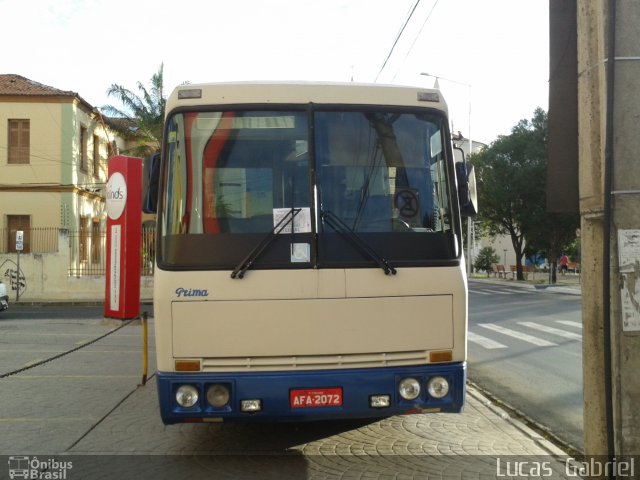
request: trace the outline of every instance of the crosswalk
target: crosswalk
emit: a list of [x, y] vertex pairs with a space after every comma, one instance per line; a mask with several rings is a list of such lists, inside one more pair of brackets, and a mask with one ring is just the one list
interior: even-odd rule
[[[510, 348], [502, 341], [506, 342], [505, 337], [509, 337], [525, 343], [540, 347], [551, 347], [558, 346], [557, 341], [582, 341], [581, 323], [568, 320], [555, 320], [553, 326], [536, 322], [527, 321], [515, 322], [513, 326], [507, 327], [493, 323], [477, 323], [468, 333], [468, 341], [490, 350]], [[492, 339], [484, 335], [493, 335]], [[539, 335], [543, 334], [544, 338]]]

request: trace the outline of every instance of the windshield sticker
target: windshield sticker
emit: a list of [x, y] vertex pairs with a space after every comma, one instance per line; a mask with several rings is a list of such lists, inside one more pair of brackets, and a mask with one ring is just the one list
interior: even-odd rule
[[[293, 225], [293, 233], [311, 233], [311, 216], [309, 207], [300, 208], [300, 212], [296, 214], [292, 222], [290, 218], [292, 210], [291, 208], [273, 208], [273, 224], [275, 228], [284, 218], [283, 228], [278, 232], [282, 234], [292, 233], [292, 229], [291, 222]], [[290, 217], [287, 219], [284, 217]]]
[[291, 263], [306, 263], [310, 262], [310, 243], [291, 243]]

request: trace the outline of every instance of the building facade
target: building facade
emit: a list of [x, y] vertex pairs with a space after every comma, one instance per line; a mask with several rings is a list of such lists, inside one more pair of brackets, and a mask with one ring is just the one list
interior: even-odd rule
[[[75, 92], [58, 90], [17, 75], [0, 75], [0, 200], [1, 226], [8, 230], [7, 234], [18, 229], [26, 231], [37, 227], [53, 227], [90, 232], [105, 222], [104, 186], [107, 179], [107, 159], [124, 147], [124, 140], [109, 128], [102, 115]], [[24, 239], [24, 252], [29, 252], [32, 246], [29, 239]], [[2, 241], [10, 243], [7, 236]], [[7, 245], [9, 252], [14, 247]]]
[[[109, 126], [110, 121], [76, 92], [60, 90], [14, 74], [0, 74], [0, 275], [5, 283], [11, 283], [11, 290], [20, 289], [23, 283], [31, 283], [31, 288], [25, 288], [25, 293], [33, 293], [33, 284], [43, 279], [104, 275], [106, 211], [105, 195], [108, 159], [127, 148], [126, 141]], [[63, 243], [68, 250], [68, 265], [58, 259], [55, 273], [37, 265], [38, 260], [63, 253]], [[23, 265], [18, 270], [14, 264], [17, 231], [24, 231], [22, 246]], [[68, 285], [61, 280], [60, 291], [68, 291]], [[87, 293], [88, 296], [100, 296], [100, 286], [95, 293]], [[104, 278], [91, 281], [99, 284]], [[55, 291], [55, 285], [51, 284], [50, 289]]]

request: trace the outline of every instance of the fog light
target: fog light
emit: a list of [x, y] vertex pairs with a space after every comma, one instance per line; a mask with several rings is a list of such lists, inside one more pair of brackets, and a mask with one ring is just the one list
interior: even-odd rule
[[445, 378], [438, 376], [439, 377], [434, 377], [429, 380], [427, 386], [428, 388], [428, 392], [431, 397], [439, 399], [444, 397], [448, 394], [449, 390], [449, 383]]
[[408, 400], [413, 400], [417, 398], [420, 394], [420, 384], [416, 379], [412, 378], [407, 378], [400, 381], [399, 388], [399, 393], [403, 399]]
[[189, 408], [194, 406], [198, 401], [199, 396], [198, 391], [194, 386], [190, 385], [182, 385], [177, 389], [175, 397], [178, 405], [185, 408]]
[[217, 408], [221, 408], [225, 406], [229, 403], [230, 393], [227, 387], [223, 385], [215, 384], [217, 385], [211, 385], [207, 390], [207, 401], [212, 407]]
[[370, 398], [370, 407], [375, 408], [386, 408], [390, 406], [390, 395], [372, 395]]
[[242, 400], [241, 403], [241, 411], [244, 412], [257, 412], [262, 410], [261, 400], [257, 399], [251, 399], [249, 400]]

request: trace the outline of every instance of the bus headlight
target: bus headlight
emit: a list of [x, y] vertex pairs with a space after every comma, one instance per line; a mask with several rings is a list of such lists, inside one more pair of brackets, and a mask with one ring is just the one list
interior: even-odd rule
[[399, 393], [402, 398], [406, 400], [413, 400], [417, 398], [420, 394], [420, 384], [416, 379], [412, 378], [405, 378], [400, 381], [399, 386]]
[[211, 385], [207, 390], [207, 401], [212, 407], [217, 408], [221, 408], [225, 406], [229, 403], [230, 395], [229, 389], [223, 385], [215, 384], [217, 385]]
[[439, 376], [431, 378], [428, 382], [427, 387], [429, 395], [434, 398], [439, 399], [443, 398], [448, 394], [449, 390], [449, 384], [447, 380], [442, 377]]
[[193, 407], [198, 401], [199, 396], [198, 391], [194, 386], [190, 385], [182, 385], [177, 389], [175, 397], [177, 402], [180, 407], [187, 408]]

